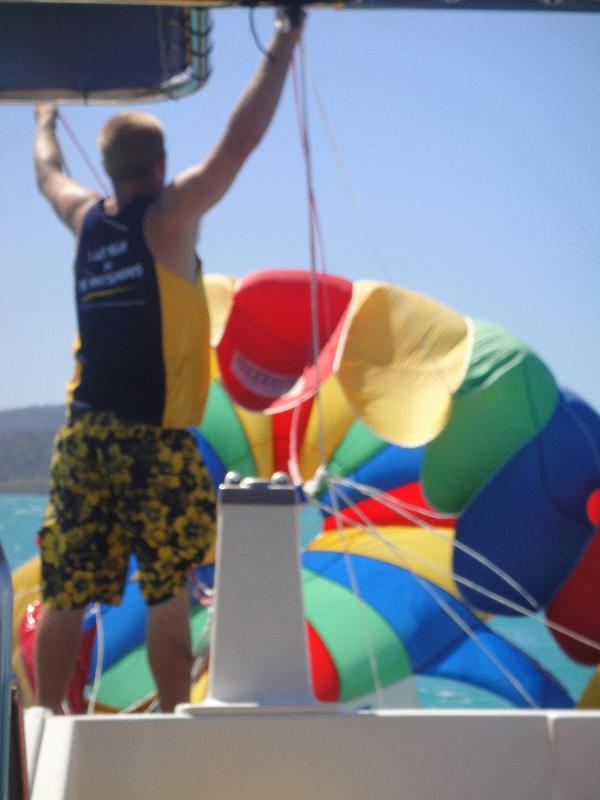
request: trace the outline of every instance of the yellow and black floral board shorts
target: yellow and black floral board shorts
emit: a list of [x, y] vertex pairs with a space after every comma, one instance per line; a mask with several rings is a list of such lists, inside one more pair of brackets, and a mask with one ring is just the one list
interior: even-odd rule
[[209, 475], [201, 460], [193, 435], [187, 430], [162, 428], [144, 424], [125, 423], [109, 412], [86, 412], [59, 430], [55, 438], [52, 458], [50, 496], [40, 537], [42, 556], [42, 594], [46, 607], [64, 609], [80, 608], [92, 601], [118, 605], [122, 596], [130, 553], [137, 556], [141, 589], [148, 604], [155, 604], [171, 598], [186, 584], [189, 565], [200, 562], [215, 538], [215, 499]]

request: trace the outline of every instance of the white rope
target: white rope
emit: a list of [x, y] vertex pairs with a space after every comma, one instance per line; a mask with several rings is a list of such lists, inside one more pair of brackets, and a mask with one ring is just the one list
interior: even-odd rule
[[[349, 175], [342, 158], [319, 91], [314, 74], [305, 55], [306, 68], [311, 80], [311, 85], [322, 120], [326, 132], [344, 185], [346, 189], [360, 228], [364, 235], [385, 278], [391, 283], [392, 279], [388, 269], [377, 247], [358, 203], [350, 182]], [[434, 356], [428, 341], [428, 336], [419, 325], [412, 314], [405, 307], [407, 302], [401, 297], [400, 304], [404, 309], [404, 317], [418, 345], [425, 354], [434, 368], [434, 372], [449, 395], [453, 393], [445, 371]]]
[[344, 163], [331, 126], [309, 59], [305, 55], [306, 70], [311, 82], [312, 89], [323, 124], [326, 133], [341, 177], [357, 220], [365, 238], [382, 273], [387, 280], [391, 282], [391, 276], [374, 238], [370, 231], [364, 214], [359, 204], [351, 183], [348, 171]]
[[[316, 397], [318, 434], [317, 439], [320, 456], [320, 460], [324, 460], [325, 443], [324, 418], [320, 389], [321, 381], [319, 361], [320, 333], [318, 315], [317, 245], [319, 243], [322, 265], [325, 261], [324, 246], [318, 221], [318, 214], [313, 181], [309, 131], [307, 122], [308, 106], [306, 95], [306, 56], [302, 38], [300, 39], [299, 58], [292, 62], [292, 74], [294, 85], [296, 106], [302, 151], [304, 159], [308, 212], [310, 264], [310, 290], [311, 338], [312, 356], [316, 378]], [[299, 472], [296, 450], [291, 472]], [[296, 424], [294, 432], [296, 445], [297, 443], [297, 414], [293, 419]]]
[[87, 714], [92, 714], [94, 713], [103, 672], [104, 654], [104, 644], [105, 640], [103, 623], [100, 604], [94, 602], [93, 613], [96, 618], [96, 638], [97, 654], [94, 679], [87, 706]]
[[[536, 612], [540, 609], [539, 603], [530, 593], [508, 574], [490, 560], [472, 548], [458, 541], [435, 526], [429, 524], [415, 515], [411, 515], [410, 511], [405, 508], [400, 500], [369, 486], [357, 483], [348, 478], [336, 478], [335, 485], [341, 483], [357, 490], [369, 497], [376, 500], [382, 505], [398, 513], [402, 514], [412, 522], [427, 530], [435, 536], [445, 541], [452, 542], [454, 547], [467, 555], [487, 568], [524, 598]], [[449, 519], [444, 515], [435, 515], [440, 520]]]
[[[352, 593], [355, 599], [357, 614], [361, 628], [376, 698], [377, 705], [379, 708], [383, 707], [382, 685], [370, 630], [366, 621], [357, 578], [354, 569], [348, 546], [348, 538], [340, 519], [339, 507], [335, 515], [338, 526], [338, 533], [342, 539], [344, 544], [343, 556], [347, 572]], [[338, 502], [336, 498], [333, 498], [334, 502]]]
[[41, 592], [41, 586], [42, 585], [38, 584], [34, 586], [20, 591], [14, 594], [13, 598], [13, 602], [19, 601], [31, 595]]
[[[416, 581], [422, 586], [438, 605], [467, 635], [481, 650], [526, 701], [532, 707], [538, 707], [534, 700], [518, 679], [477, 636], [472, 627], [460, 617], [427, 580], [410, 570]], [[378, 533], [376, 526], [370, 526], [367, 532], [371, 533], [380, 541], [387, 545], [397, 558], [400, 553], [400, 560], [403, 553], [407, 553], [414, 558], [418, 556], [409, 549], [397, 546]], [[367, 523], [371, 523], [367, 516], [363, 515]]]
[[[435, 565], [440, 574], [445, 574], [453, 579], [458, 584], [464, 585], [498, 603], [522, 616], [528, 617], [537, 623], [600, 652], [600, 642], [591, 639], [582, 635], [571, 629], [547, 619], [541, 619], [536, 612], [509, 599], [488, 590], [476, 583], [463, 578], [455, 573], [446, 571], [438, 565]], [[407, 554], [416, 561], [427, 562], [421, 555], [399, 545], [380, 533], [378, 529], [370, 523], [365, 526], [357, 524], [354, 520], [350, 520], [354, 526], [367, 533], [371, 534], [384, 544], [386, 548], [402, 557]], [[309, 502], [313, 503], [330, 514], [334, 513], [333, 509], [321, 503], [314, 498], [309, 498]]]
[[415, 579], [421, 584], [422, 588], [430, 594], [440, 607], [467, 635], [491, 662], [511, 684], [516, 691], [521, 695], [531, 708], [539, 709], [539, 705], [519, 680], [484, 643], [477, 634], [477, 632], [467, 623], [456, 612], [435, 589], [434, 586], [420, 576], [414, 575]]

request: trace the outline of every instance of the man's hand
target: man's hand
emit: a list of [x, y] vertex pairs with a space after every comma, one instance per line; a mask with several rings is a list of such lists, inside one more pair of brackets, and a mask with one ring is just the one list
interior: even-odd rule
[[38, 127], [50, 127], [52, 130], [55, 126], [58, 115], [58, 109], [55, 103], [46, 102], [44, 103], [38, 103], [35, 108], [35, 120]]
[[287, 33], [294, 31], [300, 33], [306, 17], [306, 14], [302, 6], [299, 3], [298, 5], [278, 6], [275, 11], [275, 27]]

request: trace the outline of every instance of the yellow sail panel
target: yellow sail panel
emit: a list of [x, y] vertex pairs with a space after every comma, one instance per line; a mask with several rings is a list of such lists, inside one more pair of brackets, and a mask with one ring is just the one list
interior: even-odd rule
[[367, 426], [384, 439], [405, 446], [416, 446], [431, 440], [443, 427], [448, 417], [453, 394], [464, 378], [472, 347], [471, 326], [465, 318], [445, 305], [421, 294], [389, 284], [371, 281], [355, 281], [346, 330], [341, 340], [334, 369], [351, 405]]
[[327, 463], [347, 431], [356, 419], [356, 415], [349, 403], [335, 375], [331, 375], [320, 385], [318, 396], [313, 402], [305, 434], [300, 457], [300, 469], [302, 476], [307, 477], [313, 476], [318, 467], [323, 463]]
[[412, 526], [386, 526], [376, 527], [375, 532], [349, 527], [326, 532], [317, 537], [307, 550], [346, 552], [396, 564], [414, 574], [430, 581], [456, 598], [460, 597], [457, 587], [452, 576], [452, 556], [454, 540], [454, 530], [449, 528], [436, 528], [435, 532], [424, 528], [416, 528]]
[[254, 458], [257, 472], [257, 477], [270, 478], [273, 473], [273, 436], [272, 421], [269, 416], [259, 413], [246, 410], [240, 406], [236, 405], [235, 410], [248, 441], [250, 450]]
[[217, 346], [223, 334], [232, 306], [235, 286], [238, 279], [222, 274], [209, 274], [203, 276], [204, 285], [209, 309], [210, 327], [210, 340], [213, 347]]

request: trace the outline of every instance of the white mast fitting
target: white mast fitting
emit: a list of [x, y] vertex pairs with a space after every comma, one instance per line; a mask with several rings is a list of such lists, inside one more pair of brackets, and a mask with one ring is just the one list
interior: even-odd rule
[[228, 473], [219, 495], [216, 571], [216, 597], [211, 639], [207, 705], [234, 704], [264, 706], [317, 705], [311, 683], [300, 574], [296, 497], [295, 490], [284, 473], [275, 474], [271, 482], [257, 478], [242, 478], [238, 473]]

